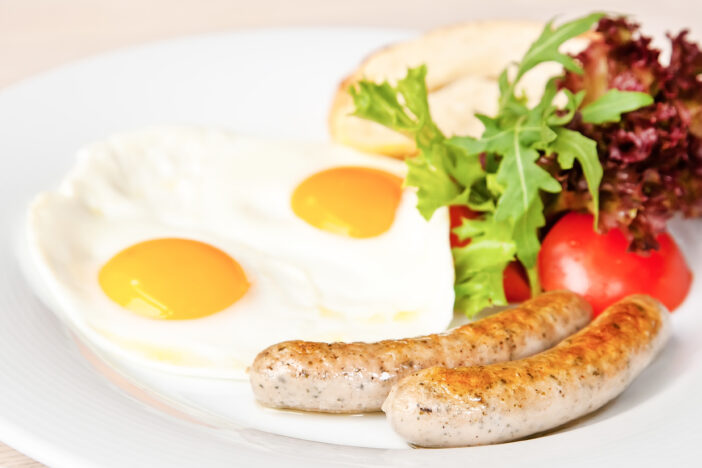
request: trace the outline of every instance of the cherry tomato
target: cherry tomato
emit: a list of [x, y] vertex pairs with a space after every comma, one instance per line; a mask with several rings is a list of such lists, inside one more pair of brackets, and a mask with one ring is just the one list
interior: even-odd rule
[[521, 263], [517, 261], [509, 263], [503, 273], [503, 285], [506, 298], [509, 303], [517, 303], [525, 301], [531, 297], [531, 292], [526, 272]]
[[628, 241], [620, 230], [614, 229], [602, 234], [593, 231], [593, 215], [578, 213], [569, 213], [557, 222], [544, 238], [538, 259], [539, 276], [544, 290], [568, 289], [582, 295], [591, 303], [596, 317], [608, 306], [627, 295], [638, 293], [645, 293], [657, 298], [671, 311], [681, 304], [690, 289], [692, 275], [680, 251], [671, 236], [666, 233], [657, 236], [660, 248], [645, 255], [627, 251]]
[[[514, 261], [507, 266], [503, 274], [503, 285], [507, 301], [511, 303], [521, 302], [530, 298], [531, 293], [526, 273], [521, 263]], [[481, 215], [465, 206], [449, 206], [451, 232], [450, 235], [451, 247], [461, 247], [467, 245], [471, 239], [460, 241], [457, 236], [453, 233], [453, 229], [461, 225], [464, 219], [473, 219]]]

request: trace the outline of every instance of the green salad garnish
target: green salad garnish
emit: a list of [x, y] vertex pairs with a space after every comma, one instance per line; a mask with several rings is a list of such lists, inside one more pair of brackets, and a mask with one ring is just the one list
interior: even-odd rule
[[[504, 69], [499, 78], [499, 109], [496, 116], [476, 115], [486, 128], [480, 138], [461, 136], [446, 138], [432, 119], [428, 103], [425, 65], [409, 69], [405, 77], [395, 84], [360, 81], [350, 90], [356, 107], [354, 115], [377, 122], [414, 139], [419, 151], [417, 156], [407, 160], [408, 170], [406, 185], [417, 188], [419, 212], [428, 220], [440, 206], [463, 205], [482, 214], [479, 218], [465, 220], [454, 232], [462, 239], [471, 238], [469, 245], [454, 248], [456, 308], [470, 317], [489, 306], [506, 304], [503, 282], [503, 270], [516, 258], [526, 269], [533, 295], [541, 291], [536, 264], [540, 246], [539, 229], [545, 225], [543, 194], [561, 192], [561, 183], [537, 163], [540, 156], [546, 154], [556, 155], [560, 169], [568, 170], [577, 161], [585, 176], [597, 219], [598, 195], [603, 172], [595, 141], [576, 131], [566, 128], [578, 110], [584, 122], [600, 123], [618, 121], [623, 113], [651, 104], [653, 99], [647, 93], [612, 90], [582, 108], [585, 91], [574, 93], [558, 87], [558, 76], [547, 83], [540, 102], [530, 108], [525, 97], [517, 95], [516, 88], [525, 73], [543, 62], [558, 62], [569, 72], [581, 74], [582, 70], [574, 58], [558, 51], [563, 43], [589, 30], [604, 14], [594, 13], [556, 27], [550, 21], [519, 63]], [[555, 104], [558, 94], [565, 95], [564, 106]]]

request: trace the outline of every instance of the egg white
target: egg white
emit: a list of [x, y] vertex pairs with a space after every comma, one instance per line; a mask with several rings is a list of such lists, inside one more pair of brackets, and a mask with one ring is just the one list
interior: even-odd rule
[[[453, 315], [453, 269], [448, 237], [449, 224], [446, 210], [439, 210], [428, 223], [416, 212], [416, 194], [405, 188], [392, 228], [378, 236], [361, 240], [318, 230], [293, 214], [289, 200], [297, 185], [312, 174], [337, 166], [362, 166], [404, 175], [404, 163], [324, 143], [274, 142], [242, 137], [225, 131], [188, 127], [159, 127], [118, 135], [80, 150], [77, 164], [56, 191], [42, 193], [33, 201], [28, 214], [28, 245], [41, 279], [47, 285], [62, 318], [103, 349], [133, 361], [174, 372], [217, 377], [242, 377], [256, 354], [270, 344], [289, 339], [328, 341], [365, 341], [412, 336], [445, 330]], [[141, 241], [165, 237], [179, 237], [200, 240], [223, 250], [240, 263], [252, 285], [243, 298], [225, 310], [207, 317], [182, 321], [156, 320], [140, 316], [109, 300], [96, 281], [99, 270], [116, 253]]]

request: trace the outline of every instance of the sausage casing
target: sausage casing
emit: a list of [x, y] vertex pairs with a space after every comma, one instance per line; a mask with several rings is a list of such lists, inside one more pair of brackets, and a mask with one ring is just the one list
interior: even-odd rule
[[389, 340], [372, 343], [330, 343], [291, 341], [274, 345], [261, 352], [256, 358], [250, 370], [250, 380], [254, 394], [260, 403], [273, 407], [325, 412], [344, 413], [378, 411], [393, 385], [402, 377], [431, 366], [457, 367], [507, 361], [532, 355], [552, 346], [590, 322], [592, 312], [589, 304], [576, 294], [564, 291], [555, 291], [540, 295], [518, 306], [443, 333], [401, 340]]
[[659, 302], [649, 296], [635, 295], [622, 300], [607, 309], [588, 326], [552, 349], [522, 360], [490, 365], [459, 368], [434, 367], [417, 372], [400, 380], [390, 393], [382, 408], [392, 426], [407, 441], [418, 446], [447, 447], [489, 444], [512, 440], [552, 428], [595, 410], [620, 394], [664, 346], [670, 335], [669, 313]]

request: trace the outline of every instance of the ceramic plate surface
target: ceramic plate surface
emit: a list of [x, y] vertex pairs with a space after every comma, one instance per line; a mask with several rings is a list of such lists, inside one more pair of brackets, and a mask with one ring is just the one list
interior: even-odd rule
[[39, 76], [0, 93], [0, 220], [4, 227], [0, 233], [0, 440], [51, 466], [70, 467], [315, 466], [424, 466], [430, 465], [522, 466], [694, 464], [699, 453], [702, 379], [702, 222], [676, 222], [673, 228], [697, 276], [691, 294], [674, 316], [674, 337], [663, 353], [622, 396], [595, 414], [541, 437], [500, 445], [462, 449], [411, 450], [391, 431], [380, 414], [360, 416], [325, 416], [267, 410], [256, 405], [246, 383], [178, 377], [139, 369], [95, 352], [58, 321], [30, 268], [24, 268], [21, 226], [27, 203], [36, 192], [53, 187], [74, 163], [74, 151], [85, 143], [117, 132], [154, 124], [173, 123], [212, 125], [271, 139], [326, 140], [326, 112], [337, 83], [370, 50], [410, 35], [407, 31], [317, 28], [248, 31], [173, 40], [104, 55]]

